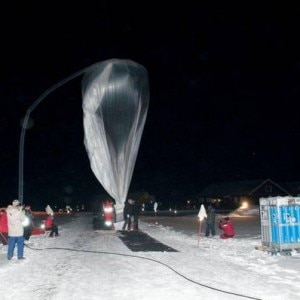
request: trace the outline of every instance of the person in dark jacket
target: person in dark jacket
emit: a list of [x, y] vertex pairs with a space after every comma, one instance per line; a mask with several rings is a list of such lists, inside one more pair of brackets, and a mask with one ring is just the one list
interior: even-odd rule
[[138, 230], [138, 222], [140, 211], [140, 204], [139, 206], [138, 201], [134, 201], [133, 214], [133, 221], [134, 223], [133, 230]]
[[221, 240], [222, 239], [233, 238], [235, 234], [235, 232], [233, 224], [229, 217], [225, 217], [225, 218], [220, 220], [219, 224], [219, 228], [224, 231], [224, 233], [220, 235]]
[[125, 201], [125, 204], [123, 212], [123, 217], [124, 221], [123, 228], [121, 229], [125, 230], [127, 226], [127, 230], [133, 230], [134, 222], [134, 210], [135, 202], [133, 199], [129, 199]]
[[209, 204], [208, 208], [207, 209], [206, 226], [205, 236], [208, 237], [209, 237], [210, 233], [213, 237], [214, 236], [216, 235], [215, 226], [215, 209], [212, 204]]
[[27, 223], [23, 224], [24, 228], [24, 238], [27, 242], [30, 239], [31, 235], [31, 231], [33, 227], [33, 215], [31, 209], [31, 207], [27, 205], [28, 206], [24, 206], [24, 210], [23, 211], [26, 217], [26, 222]]

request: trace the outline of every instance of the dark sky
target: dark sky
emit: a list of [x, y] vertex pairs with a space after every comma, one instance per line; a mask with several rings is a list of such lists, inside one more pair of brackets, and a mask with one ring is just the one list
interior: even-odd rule
[[[18, 164], [19, 142], [21, 130], [20, 123], [30, 105], [50, 87], [74, 73], [95, 63], [113, 58], [131, 59], [141, 64], [148, 70], [150, 86], [150, 102], [147, 119], [130, 188], [131, 192], [144, 190], [156, 196], [160, 201], [177, 202], [195, 195], [210, 182], [270, 178], [277, 182], [299, 180], [300, 145], [299, 90], [300, 68], [299, 17], [287, 12], [273, 14], [269, 11], [230, 10], [223, 7], [205, 8], [165, 1], [159, 5], [145, 3], [101, 1], [97, 6], [87, 3], [63, 7], [51, 3], [27, 4], [7, 4], [2, 10], [1, 30], [0, 127], [1, 140], [0, 157], [1, 166], [0, 187], [0, 204], [6, 204], [18, 196]], [[80, 201], [96, 193], [104, 193], [91, 170], [83, 141], [81, 76], [48, 95], [31, 115], [34, 122], [32, 128], [26, 132], [24, 164], [24, 202], [33, 204], [59, 202], [69, 199]]]

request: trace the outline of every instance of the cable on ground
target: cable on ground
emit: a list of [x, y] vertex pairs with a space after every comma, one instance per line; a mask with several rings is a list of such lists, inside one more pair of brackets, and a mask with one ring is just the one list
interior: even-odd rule
[[258, 300], [262, 300], [262, 299], [244, 295], [236, 293], [226, 291], [216, 288], [203, 284], [202, 284], [191, 279], [180, 273], [168, 265], [164, 263], [157, 260], [141, 256], [126, 254], [118, 253], [116, 252], [98, 251], [79, 249], [68, 248], [54, 247], [49, 247], [41, 249], [35, 248], [33, 248], [25, 244], [25, 246], [32, 250], [36, 250], [40, 251], [45, 250], [62, 250], [80, 252], [90, 253], [101, 254], [106, 254], [120, 256], [130, 257], [148, 260], [162, 265], [169, 269], [175, 273], [179, 276], [187, 280], [188, 281], [200, 286], [213, 290], [223, 293], [229, 294], [249, 299]]

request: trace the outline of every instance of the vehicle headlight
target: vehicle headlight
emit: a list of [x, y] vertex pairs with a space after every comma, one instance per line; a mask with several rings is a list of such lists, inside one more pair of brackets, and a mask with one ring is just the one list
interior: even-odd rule
[[105, 207], [104, 210], [104, 212], [109, 213], [113, 212], [113, 208], [111, 207]]
[[112, 225], [112, 221], [105, 221], [105, 226], [111, 226]]

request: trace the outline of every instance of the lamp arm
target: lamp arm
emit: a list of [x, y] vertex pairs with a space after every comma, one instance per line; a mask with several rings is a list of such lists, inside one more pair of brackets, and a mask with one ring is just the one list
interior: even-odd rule
[[28, 108], [22, 124], [22, 128], [20, 137], [19, 150], [19, 175], [18, 198], [22, 206], [23, 204], [23, 197], [24, 185], [23, 181], [24, 175], [24, 150], [25, 136], [26, 130], [28, 126], [29, 118], [31, 113], [48, 95], [61, 86], [84, 73], [93, 69], [100, 64], [96, 63], [73, 74], [54, 85], [47, 90]]

